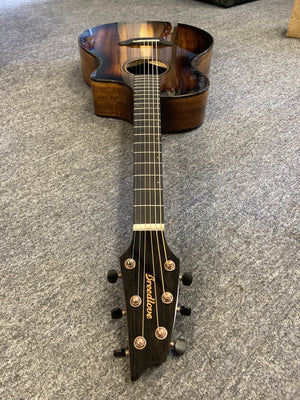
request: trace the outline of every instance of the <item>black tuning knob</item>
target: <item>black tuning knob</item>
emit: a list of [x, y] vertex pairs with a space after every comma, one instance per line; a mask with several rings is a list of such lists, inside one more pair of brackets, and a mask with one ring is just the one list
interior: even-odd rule
[[120, 275], [116, 270], [112, 269], [110, 269], [107, 273], [107, 278], [110, 283], [115, 283]]
[[113, 355], [115, 356], [113, 357], [120, 358], [125, 357], [127, 354], [127, 350], [125, 348], [121, 348], [121, 349], [114, 350]]
[[174, 353], [178, 356], [179, 356], [183, 355], [186, 349], [186, 346], [185, 341], [186, 340], [178, 338], [175, 342], [172, 343], [172, 349]]
[[111, 311], [111, 315], [112, 319], [118, 319], [123, 318], [121, 317], [125, 314], [124, 313], [120, 308], [113, 308]]
[[180, 306], [182, 307], [178, 307], [178, 311], [179, 311], [181, 315], [188, 316], [192, 315], [191, 314], [191, 308], [186, 306]]
[[181, 276], [181, 280], [183, 284], [183, 285], [188, 286], [190, 286], [193, 280], [193, 277], [191, 272], [186, 272]]

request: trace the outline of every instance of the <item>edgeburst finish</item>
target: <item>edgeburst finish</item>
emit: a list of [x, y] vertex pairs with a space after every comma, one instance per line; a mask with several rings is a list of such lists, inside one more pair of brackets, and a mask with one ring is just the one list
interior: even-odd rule
[[158, 50], [158, 59], [167, 65], [167, 71], [160, 78], [162, 129], [162, 133], [170, 133], [191, 130], [202, 124], [204, 117], [209, 85], [208, 79], [213, 43], [213, 39], [210, 34], [198, 28], [182, 24], [174, 24], [167, 22], [147, 22], [143, 23], [114, 23], [95, 27], [86, 31], [79, 36], [79, 42], [83, 77], [92, 88], [95, 112], [97, 115], [120, 118], [133, 123], [133, 95], [130, 78], [126, 72], [126, 62], [150, 56], [146, 46], [133, 46], [119, 45], [119, 43], [134, 38], [159, 38], [173, 44], [172, 46], [160, 46]]

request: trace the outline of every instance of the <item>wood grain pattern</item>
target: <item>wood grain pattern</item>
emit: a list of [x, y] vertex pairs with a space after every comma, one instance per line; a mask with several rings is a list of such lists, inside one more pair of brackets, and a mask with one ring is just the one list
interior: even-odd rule
[[204, 119], [209, 83], [208, 77], [213, 45], [213, 38], [206, 32], [197, 28], [182, 24], [173, 24], [165, 22], [146, 22], [148, 23], [112, 24], [103, 25], [88, 30], [79, 36], [79, 41], [82, 71], [84, 79], [92, 88], [96, 115], [121, 118], [133, 123], [133, 102], [132, 81], [125, 70], [127, 61], [150, 56], [145, 46], [137, 47], [120, 46], [119, 42], [132, 38], [147, 37], [158, 37], [173, 42], [173, 46], [160, 47], [158, 57], [162, 61], [168, 65], [168, 71], [160, 77], [162, 120], [162, 133], [180, 132], [193, 129], [202, 124]]
[[[131, 380], [136, 380], [142, 373], [146, 369], [150, 366], [156, 365], [165, 361], [170, 349], [171, 334], [173, 329], [177, 301], [179, 272], [179, 260], [170, 250], [166, 244], [163, 232], [141, 232], [134, 232], [133, 241], [128, 249], [120, 258], [120, 262], [124, 292], [129, 295], [124, 296], [126, 301], [128, 336]], [[153, 304], [152, 319], [145, 318], [142, 306], [134, 308], [130, 306], [130, 296], [136, 294], [137, 281], [139, 283], [140, 291], [142, 296], [144, 281], [146, 273], [155, 276], [155, 291], [153, 286], [153, 296], [157, 304]], [[140, 335], [143, 329], [142, 324], [143, 319], [145, 322], [143, 335], [147, 341], [147, 346], [142, 350], [138, 350], [133, 346], [134, 338]], [[172, 271], [167, 271], [163, 269], [163, 275], [161, 275], [160, 266], [161, 260], [165, 261], [164, 246], [166, 249], [167, 258], [174, 261], [176, 268]], [[157, 318], [159, 321], [159, 325], [165, 327], [169, 333], [167, 339], [159, 341], [155, 337], [154, 332], [157, 326]], [[164, 281], [165, 288], [174, 296], [174, 301], [170, 304], [164, 304], [160, 299], [163, 292], [162, 278]], [[126, 269], [124, 265], [126, 259], [133, 257], [141, 264], [130, 270]], [[138, 273], [140, 268], [143, 273]]]

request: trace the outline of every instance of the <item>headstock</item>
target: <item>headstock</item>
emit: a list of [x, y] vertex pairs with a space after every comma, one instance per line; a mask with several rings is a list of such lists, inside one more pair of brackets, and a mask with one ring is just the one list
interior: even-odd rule
[[[122, 349], [115, 352], [115, 356], [129, 355], [131, 376], [132, 381], [137, 379], [146, 368], [159, 364], [165, 361], [172, 345], [175, 344], [171, 340], [173, 328], [177, 311], [184, 315], [190, 315], [190, 308], [186, 307], [177, 308], [178, 290], [180, 276], [179, 271], [179, 260], [170, 250], [166, 243], [163, 231], [134, 231], [131, 245], [120, 258], [121, 273], [110, 270], [108, 276], [109, 282], [115, 282], [118, 276], [122, 276], [126, 307], [124, 311], [117, 309], [112, 310], [112, 318], [119, 318], [126, 313], [128, 332], [128, 349]], [[178, 354], [183, 354], [185, 347], [184, 341], [179, 341], [174, 347]], [[191, 283], [191, 276], [187, 276], [186, 284]]]

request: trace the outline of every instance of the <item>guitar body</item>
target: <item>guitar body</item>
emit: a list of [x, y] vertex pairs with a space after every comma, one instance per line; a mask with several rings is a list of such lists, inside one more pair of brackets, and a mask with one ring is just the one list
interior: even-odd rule
[[115, 23], [97, 26], [82, 33], [79, 37], [79, 42], [82, 71], [84, 79], [92, 88], [95, 112], [97, 115], [124, 119], [133, 123], [133, 94], [127, 69], [131, 70], [138, 69], [138, 64], [133, 61], [148, 57], [146, 46], [137, 46], [125, 43], [132, 38], [159, 38], [173, 45], [159, 46], [157, 57], [164, 71], [161, 75], [160, 82], [161, 124], [162, 133], [168, 133], [192, 130], [202, 124], [204, 117], [209, 85], [208, 77], [212, 52], [213, 40], [210, 34], [198, 28], [182, 24], [172, 24], [168, 22], [147, 22], [143, 23]]

